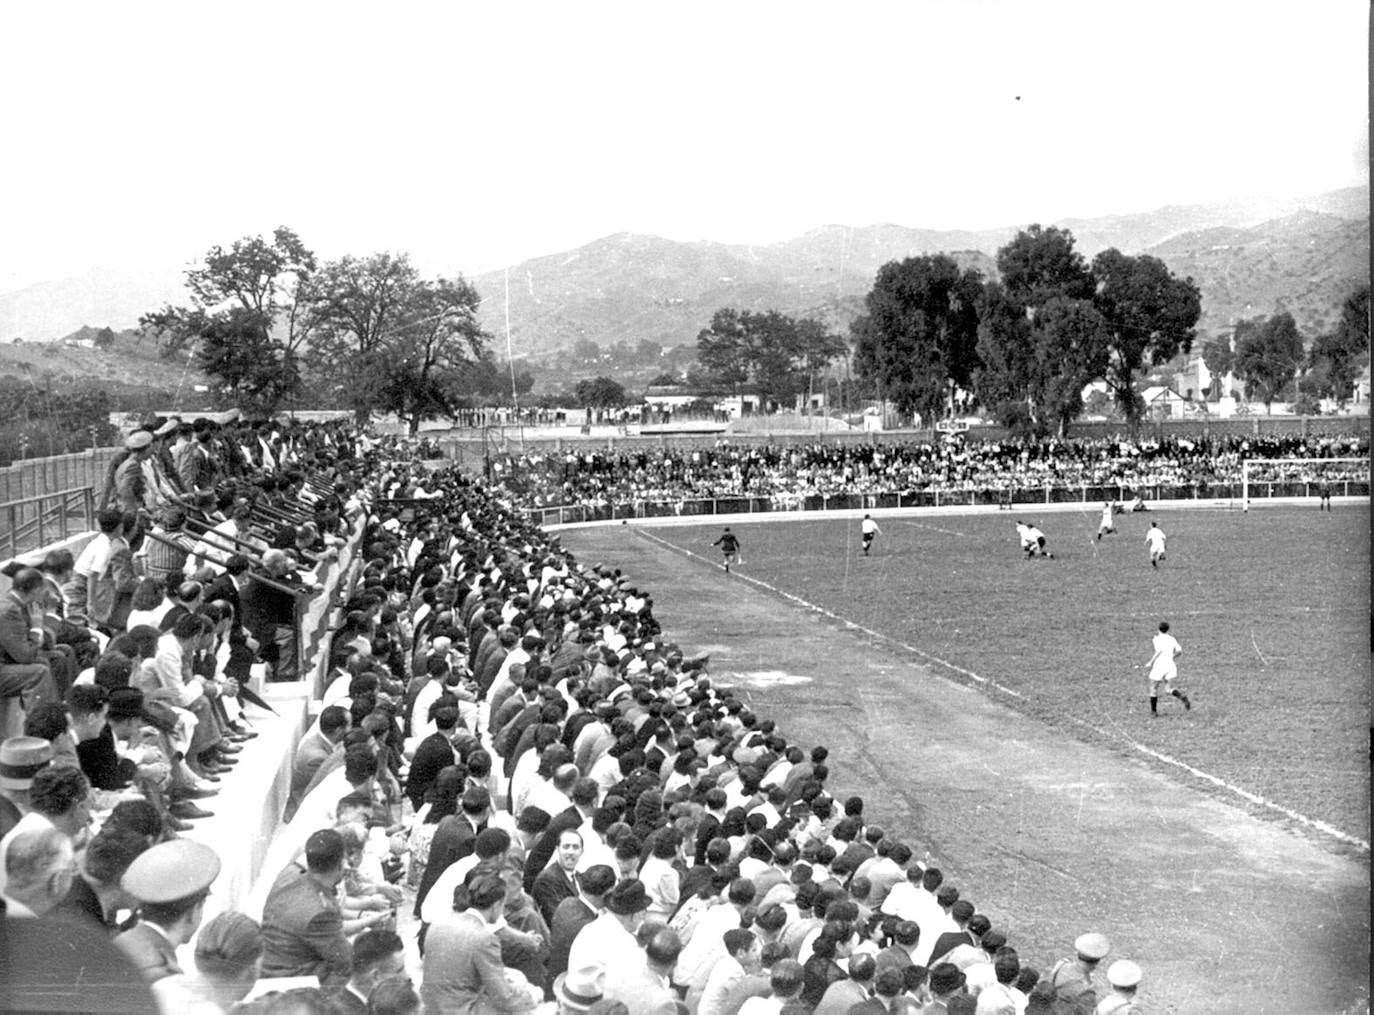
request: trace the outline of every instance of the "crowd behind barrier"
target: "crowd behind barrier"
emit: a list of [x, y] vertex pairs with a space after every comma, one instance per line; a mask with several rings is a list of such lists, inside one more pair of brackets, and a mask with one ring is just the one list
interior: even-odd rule
[[1065, 440], [1009, 439], [966, 443], [960, 440], [892, 445], [723, 446], [712, 449], [649, 449], [625, 452], [569, 449], [564, 452], [500, 456], [491, 466], [497, 489], [527, 504], [547, 521], [833, 508], [910, 507], [1000, 503], [1097, 502], [1103, 500], [1211, 499], [1240, 497], [1243, 462], [1249, 459], [1311, 458], [1312, 466], [1268, 464], [1251, 469], [1255, 496], [1303, 496], [1322, 482], [1341, 484], [1338, 494], [1368, 495], [1368, 468], [1331, 469], [1320, 462], [1332, 458], [1369, 457], [1369, 441], [1365, 436], [1278, 436]]
[[[884, 482], [984, 483], [1000, 477], [1114, 477], [1126, 462], [1131, 480], [1206, 467], [1204, 458], [1260, 450], [1003, 444], [976, 452], [950, 447], [717, 452], [505, 462], [494, 485], [418, 464], [399, 442], [375, 442], [343, 425], [205, 424], [186, 434], [170, 419], [133, 433], [102, 494], [101, 533], [74, 562], [58, 556], [14, 573], [12, 603], [24, 676], [4, 685], [24, 704], [23, 733], [0, 743], [0, 864], [5, 921], [73, 919], [110, 936], [114, 969], [135, 969], [165, 1012], [576, 1012], [629, 1013], [1134, 1011], [1142, 971], [1099, 934], [1066, 928], [1063, 942], [1011, 942], [932, 862], [913, 831], [882, 826], [880, 801], [834, 797], [828, 748], [798, 743], [710, 677], [710, 660], [678, 646], [655, 619], [652, 596], [615, 569], [578, 562], [524, 512], [548, 494], [594, 496], [616, 489], [777, 495], [781, 491], [885, 495]], [[254, 667], [272, 679], [301, 678], [298, 617], [353, 524], [363, 534], [329, 642], [320, 711], [296, 749], [283, 822], [245, 908], [201, 919], [223, 857], [176, 835], [227, 778], [252, 731]], [[40, 982], [51, 970], [15, 967], [3, 990]], [[1359, 450], [1332, 442], [1308, 452], [1343, 457]], [[1264, 457], [1304, 453], [1285, 444]]]

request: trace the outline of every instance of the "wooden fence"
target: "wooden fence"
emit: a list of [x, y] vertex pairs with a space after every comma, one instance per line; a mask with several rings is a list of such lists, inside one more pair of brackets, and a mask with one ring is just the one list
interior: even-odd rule
[[0, 468], [0, 504], [48, 495], [61, 491], [82, 488], [92, 488], [98, 497], [103, 487], [108, 466], [121, 449], [112, 447], [95, 449], [65, 455], [21, 460]]
[[120, 448], [100, 448], [64, 455], [22, 460], [0, 469], [0, 556], [14, 557], [91, 529], [95, 505], [103, 489], [109, 466]]

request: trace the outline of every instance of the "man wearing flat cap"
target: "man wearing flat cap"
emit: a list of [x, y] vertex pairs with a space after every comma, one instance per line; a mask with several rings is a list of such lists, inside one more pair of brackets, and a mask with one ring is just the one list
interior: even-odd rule
[[1097, 985], [1091, 977], [1110, 949], [1108, 939], [1100, 933], [1085, 933], [1074, 940], [1075, 957], [1062, 959], [1053, 966], [1047, 978], [1055, 989], [1057, 998], [1073, 1003], [1077, 1010], [1091, 1011], [1097, 1000]]
[[115, 943], [149, 982], [182, 972], [176, 960], [176, 948], [191, 939], [199, 927], [210, 888], [222, 867], [218, 855], [207, 846], [183, 838], [153, 846], [135, 858], [126, 871], [121, 882], [124, 891], [139, 903], [139, 924], [115, 937]]

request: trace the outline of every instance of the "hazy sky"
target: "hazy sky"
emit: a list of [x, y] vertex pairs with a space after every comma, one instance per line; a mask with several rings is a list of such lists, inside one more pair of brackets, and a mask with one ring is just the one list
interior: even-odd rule
[[178, 268], [215, 244], [289, 224], [322, 256], [404, 249], [427, 271], [473, 274], [626, 230], [685, 240], [772, 243], [825, 223], [984, 228], [1252, 195], [1299, 196], [1368, 181], [1367, 3], [1363, 0], [1150, 2], [752, 2], [276, 3], [29, 3], [5, 5], [0, 64], [5, 158], [0, 163], [0, 292], [98, 265]]

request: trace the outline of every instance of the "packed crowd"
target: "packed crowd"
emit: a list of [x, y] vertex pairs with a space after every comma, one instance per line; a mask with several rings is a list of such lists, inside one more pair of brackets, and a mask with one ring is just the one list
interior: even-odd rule
[[[1200, 439], [1006, 439], [998, 441], [844, 445], [825, 443], [800, 446], [746, 445], [687, 450], [577, 451], [506, 456], [492, 465], [500, 489], [536, 507], [576, 505], [592, 508], [620, 504], [734, 497], [772, 498], [786, 503], [812, 496], [1033, 489], [1048, 487], [1111, 487], [1133, 491], [1150, 488], [1240, 483], [1244, 459], [1300, 457], [1318, 459], [1369, 456], [1369, 441], [1362, 437], [1249, 436]], [[1269, 478], [1304, 479], [1302, 471], [1287, 470]]]
[[[46, 675], [60, 695], [49, 700], [25, 686], [25, 734], [0, 744], [0, 796], [13, 814], [0, 846], [7, 915], [73, 919], [112, 935], [168, 1012], [468, 1012], [733, 1013], [1135, 1011], [1140, 969], [1127, 959], [1110, 963], [1103, 935], [1082, 933], [1059, 960], [1040, 967], [950, 882], [909, 834], [883, 827], [862, 798], [831, 795], [831, 758], [825, 746], [804, 747], [709, 677], [709, 660], [684, 653], [657, 625], [651, 596], [612, 568], [587, 568], [490, 491], [451, 472], [424, 473], [381, 449], [354, 447], [253, 477], [278, 498], [241, 517], [244, 553], [187, 545], [185, 562], [163, 562], [165, 612], [120, 634], [113, 615], [69, 593], [70, 583], [22, 571], [13, 576], [26, 627], [42, 614]], [[234, 570], [247, 557], [252, 576], [308, 595], [310, 566], [328, 567], [329, 537], [344, 535], [350, 519], [361, 529], [360, 550], [328, 656], [329, 680], [318, 715], [295, 751], [288, 808], [249, 900], [201, 925], [205, 901], [222, 864], [213, 849], [175, 836], [176, 808], [213, 793], [246, 735], [241, 662], [280, 667], [276, 628], [252, 630]], [[81, 607], [97, 652], [66, 687], [47, 625], [55, 593], [74, 626]], [[322, 542], [257, 548], [267, 510], [309, 512]], [[260, 977], [288, 988], [242, 1003]], [[193, 941], [194, 969], [181, 970], [174, 948]], [[405, 971], [419, 965], [418, 991]]]

